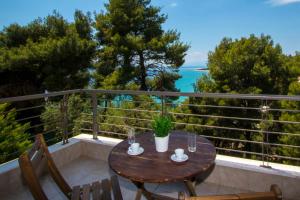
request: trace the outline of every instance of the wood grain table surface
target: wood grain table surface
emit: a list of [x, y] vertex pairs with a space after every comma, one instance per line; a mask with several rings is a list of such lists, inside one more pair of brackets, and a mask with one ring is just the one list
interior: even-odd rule
[[[197, 136], [196, 148], [196, 152], [190, 152], [187, 150], [188, 138], [189, 133], [182, 131], [174, 131], [170, 134], [168, 151], [163, 153], [156, 152], [153, 133], [149, 132], [136, 135], [136, 140], [144, 149], [143, 154], [136, 156], [131, 156], [127, 154], [128, 146], [129, 148], [128, 140], [124, 140], [113, 148], [109, 156], [109, 164], [111, 169], [121, 176], [129, 179], [134, 182], [147, 183], [160, 183], [190, 180], [208, 169], [214, 164], [216, 156], [216, 150], [213, 144], [208, 140], [200, 136]], [[189, 157], [189, 159], [182, 163], [177, 163], [171, 160], [170, 158], [176, 148], [183, 148], [185, 152]]]

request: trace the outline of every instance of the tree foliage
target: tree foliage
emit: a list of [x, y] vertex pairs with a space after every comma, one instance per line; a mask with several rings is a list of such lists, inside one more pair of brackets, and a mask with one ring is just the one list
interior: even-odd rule
[[95, 50], [95, 43], [92, 39], [91, 19], [89, 15], [85, 15], [80, 11], [76, 11], [74, 15], [74, 23], [69, 23], [60, 15], [55, 11], [50, 15], [43, 19], [37, 19], [25, 26], [21, 26], [17, 24], [13, 24], [5, 28], [0, 33], [0, 96], [15, 96], [36, 93], [40, 93], [46, 90], [54, 91], [76, 88], [81, 88], [87, 85], [89, 78], [88, 69], [91, 65], [92, 58]]
[[208, 58], [208, 66], [212, 79], [215, 81], [217, 92], [228, 92], [230, 93], [235, 92], [247, 94], [285, 94], [288, 83], [286, 77], [282, 50], [279, 44], [275, 45], [270, 36], [261, 35], [259, 38], [252, 34], [249, 38], [242, 38], [235, 41], [229, 38], [224, 38], [214, 51], [209, 53]]
[[112, 132], [121, 133], [120, 135], [124, 137], [127, 133], [127, 125], [135, 128], [137, 133], [151, 130], [151, 123], [154, 117], [160, 114], [160, 106], [154, 99], [147, 95], [141, 95], [137, 96], [119, 96], [112, 100], [106, 99], [101, 102], [101, 109], [99, 109], [99, 113], [98, 117], [100, 129], [104, 134]]
[[28, 127], [29, 129], [29, 123], [25, 124], [22, 125], [17, 122], [15, 118], [16, 116], [16, 110], [14, 109], [8, 110], [8, 104], [0, 104], [0, 153], [1, 151], [0, 159], [0, 163], [2, 163], [10, 160], [16, 157], [21, 153], [27, 149], [31, 143], [29, 140]]
[[[97, 29], [96, 37], [99, 44], [99, 50], [96, 55], [98, 59], [96, 65], [97, 73], [96, 77], [97, 83], [95, 86], [108, 89], [116, 88], [120, 89], [125, 88], [128, 83], [133, 82], [140, 86], [140, 90], [148, 90], [152, 89], [159, 90], [176, 90], [174, 83], [179, 77], [177, 72], [179, 67], [184, 63], [184, 59], [188, 46], [179, 40], [180, 35], [176, 30], [163, 31], [162, 24], [166, 21], [167, 17], [160, 13], [160, 8], [150, 5], [150, 0], [111, 0], [105, 5], [106, 11], [97, 15], [95, 28]], [[151, 81], [161, 82], [160, 83], [151, 85]], [[154, 81], [153, 77], [157, 78]]]
[[[71, 134], [75, 135], [80, 133], [80, 129], [84, 127], [84, 123], [80, 121], [87, 119], [90, 112], [90, 102], [86, 100], [79, 95], [72, 94], [66, 99], [67, 103], [67, 107], [66, 111], [67, 117], [66, 130], [67, 128], [70, 137]], [[46, 103], [45, 109], [41, 116], [42, 121], [45, 125], [43, 131], [50, 133], [45, 138], [57, 138], [56, 141], [59, 141], [63, 134], [64, 134], [63, 115], [64, 114], [61, 109], [61, 105], [63, 100], [59, 101], [50, 102], [50, 101]], [[85, 112], [88, 115], [84, 115]]]
[[[195, 90], [199, 92], [220, 93], [245, 94], [286, 94], [289, 82], [287, 73], [286, 58], [282, 52], [280, 45], [275, 45], [270, 36], [266, 36], [262, 35], [258, 37], [251, 34], [248, 38], [244, 38], [233, 40], [229, 38], [224, 38], [216, 48], [208, 56], [208, 62], [209, 74], [201, 77], [195, 86]], [[186, 104], [208, 105], [212, 106], [197, 106], [181, 107], [177, 108], [177, 112], [187, 112], [193, 114], [186, 119], [180, 119], [197, 125], [185, 127], [185, 128], [210, 136], [217, 147], [246, 151], [252, 151], [260, 153], [262, 150], [258, 142], [266, 141], [266, 135], [259, 131], [262, 129], [266, 129], [278, 131], [281, 127], [279, 124], [264, 124], [269, 119], [279, 119], [280, 115], [271, 113], [266, 116], [259, 110], [246, 108], [259, 108], [267, 104], [273, 108], [278, 108], [280, 103], [276, 102], [266, 102], [254, 100], [240, 99], [233, 99], [191, 98], [187, 100]], [[269, 137], [269, 142], [278, 142], [278, 136], [274, 135]], [[225, 140], [213, 139], [217, 137], [223, 137], [228, 138]], [[259, 119], [254, 121], [244, 120], [248, 118]], [[216, 117], [199, 117], [211, 115]], [[245, 141], [255, 141], [253, 142], [241, 142], [238, 140]], [[225, 127], [223, 128], [210, 128], [208, 127]], [[244, 154], [245, 157], [251, 157], [250, 155]], [[247, 109], [233, 109], [238, 107]], [[270, 153], [277, 154], [276, 150]], [[234, 107], [231, 110], [228, 106]], [[217, 116], [226, 116], [225, 118]], [[255, 130], [255, 132], [247, 130]]]
[[[288, 95], [300, 95], [300, 54], [298, 51], [295, 56], [291, 56], [287, 57], [286, 66], [288, 70], [288, 78], [290, 83], [288, 89]], [[300, 124], [292, 123], [288, 124], [283, 124], [283, 131], [291, 135], [284, 135], [279, 138], [280, 142], [290, 145], [300, 146]], [[300, 122], [300, 113], [288, 112], [283, 112], [279, 119], [286, 121], [296, 122]], [[283, 155], [293, 157], [300, 158], [300, 152], [299, 148], [284, 147], [279, 150]], [[289, 110], [300, 110], [300, 101], [282, 101], [281, 104], [282, 108]], [[287, 162], [290, 163], [296, 163], [294, 162]]]

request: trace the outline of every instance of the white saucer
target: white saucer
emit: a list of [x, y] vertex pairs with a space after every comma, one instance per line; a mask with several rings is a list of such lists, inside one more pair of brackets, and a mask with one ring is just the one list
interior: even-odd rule
[[144, 152], [144, 148], [140, 147], [138, 151], [139, 152], [131, 152], [133, 151], [129, 148], [127, 152], [127, 154], [134, 156], [142, 154]]
[[172, 154], [170, 158], [171, 158], [172, 161], [177, 162], [184, 162], [188, 160], [188, 155], [184, 154], [183, 155], [181, 159], [177, 159], [176, 155], [174, 154]]

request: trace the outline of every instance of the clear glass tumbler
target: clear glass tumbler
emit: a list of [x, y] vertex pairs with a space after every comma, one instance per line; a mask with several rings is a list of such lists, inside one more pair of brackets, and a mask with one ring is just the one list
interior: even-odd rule
[[188, 151], [191, 152], [195, 152], [196, 150], [196, 145], [197, 135], [195, 134], [189, 133], [188, 136]]
[[128, 129], [128, 142], [130, 145], [134, 143], [135, 143], [135, 132], [134, 128], [130, 127]]

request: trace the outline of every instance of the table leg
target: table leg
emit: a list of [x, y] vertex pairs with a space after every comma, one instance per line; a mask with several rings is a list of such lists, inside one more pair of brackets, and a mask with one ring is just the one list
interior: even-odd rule
[[187, 180], [184, 181], [185, 184], [189, 192], [190, 196], [197, 196], [195, 189], [195, 185], [196, 181], [194, 177], [193, 179]]
[[142, 192], [141, 188], [140, 190], [139, 188], [136, 193], [136, 195], [135, 200], [141, 200]]
[[132, 180], [133, 184], [135, 184], [138, 189], [137, 191], [135, 200], [139, 200], [141, 199], [141, 195], [144, 195], [147, 200], [151, 200], [152, 198], [151, 192], [147, 191], [145, 187], [144, 188], [144, 183], [133, 181]]

